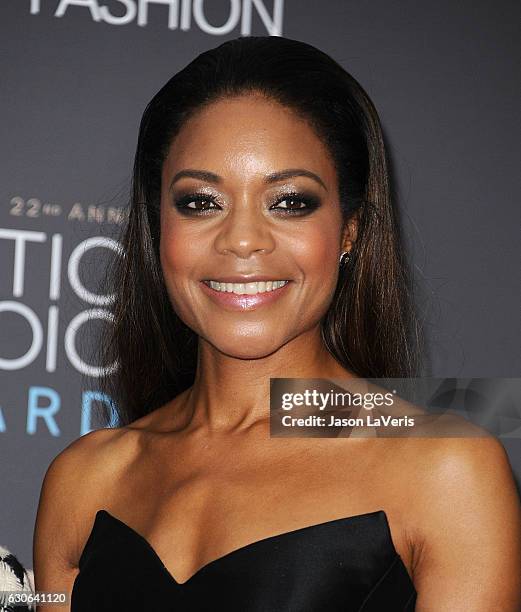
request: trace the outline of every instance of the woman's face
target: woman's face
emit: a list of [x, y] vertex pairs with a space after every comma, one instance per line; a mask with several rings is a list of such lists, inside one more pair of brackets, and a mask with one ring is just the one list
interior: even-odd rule
[[[201, 337], [223, 353], [240, 358], [256, 358], [268, 355], [301, 334], [316, 328], [331, 302], [339, 272], [338, 261], [342, 245], [342, 220], [338, 197], [337, 177], [333, 162], [323, 143], [308, 125], [289, 109], [258, 95], [245, 95], [213, 103], [187, 121], [175, 139], [163, 166], [161, 195], [160, 258], [166, 285], [173, 307], [182, 320]], [[266, 281], [289, 281], [280, 288]], [[211, 287], [205, 281], [219, 282]]]

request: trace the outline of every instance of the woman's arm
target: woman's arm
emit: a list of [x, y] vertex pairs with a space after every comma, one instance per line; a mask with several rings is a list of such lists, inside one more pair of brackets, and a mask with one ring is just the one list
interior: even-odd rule
[[[66, 591], [70, 596], [75, 578], [78, 572], [77, 562], [89, 523], [86, 519], [89, 509], [92, 504], [93, 488], [92, 484], [96, 475], [95, 465], [99, 463], [97, 450], [110, 434], [110, 430], [97, 430], [83, 436], [72, 443], [54, 458], [47, 470], [42, 484], [35, 525], [33, 540], [33, 559], [35, 590], [50, 593]], [[38, 606], [37, 612], [69, 612], [70, 605], [52, 605]]]
[[521, 612], [521, 506], [508, 457], [501, 443], [494, 437], [481, 438], [452, 438], [434, 441], [431, 452], [422, 457], [424, 482], [416, 484], [416, 490], [421, 492], [412, 502], [421, 518], [419, 550], [414, 568], [414, 580], [418, 594], [416, 612]]
[[[77, 486], [78, 476], [75, 454], [66, 449], [53, 460], [46, 472], [42, 486], [37, 513], [33, 541], [33, 558], [35, 590], [50, 593], [65, 591], [70, 594], [77, 571], [74, 561], [76, 547], [74, 514], [71, 510], [74, 498], [74, 487]], [[46, 605], [37, 607], [37, 610], [48, 612], [54, 611], [69, 612], [69, 605]]]

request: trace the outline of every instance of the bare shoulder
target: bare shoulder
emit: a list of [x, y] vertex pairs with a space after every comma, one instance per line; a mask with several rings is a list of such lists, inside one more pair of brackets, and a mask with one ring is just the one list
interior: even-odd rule
[[519, 519], [519, 498], [510, 462], [506, 450], [496, 436], [487, 436], [435, 438], [429, 439], [420, 438], [409, 439], [406, 452], [408, 483], [417, 516], [422, 518], [424, 523], [435, 525], [446, 519], [457, 518], [458, 511], [468, 527], [474, 521], [477, 527], [486, 514], [493, 520], [502, 520], [502, 518]]
[[444, 500], [456, 501], [465, 496], [475, 496], [496, 497], [490, 495], [492, 486], [504, 486], [508, 495], [517, 496], [511, 465], [506, 450], [498, 438], [490, 435], [483, 436], [455, 437], [411, 440], [410, 452], [414, 453], [415, 472], [425, 483], [422, 496], [433, 502], [442, 494]]
[[[415, 584], [419, 593], [418, 610], [428, 609], [449, 610], [461, 609], [464, 604], [475, 610], [515, 610], [521, 603], [518, 599], [521, 588], [519, 569], [521, 565], [521, 505], [508, 456], [500, 441], [491, 435], [470, 437], [411, 440], [410, 452], [414, 454], [414, 467], [409, 473], [411, 515], [415, 516], [417, 544], [414, 566]], [[500, 595], [497, 587], [502, 584]]]
[[137, 432], [124, 428], [106, 428], [92, 431], [73, 441], [52, 460], [47, 469], [42, 484], [38, 506], [36, 524], [37, 528], [44, 524], [48, 527], [52, 524], [62, 533], [64, 525], [62, 519], [68, 517], [65, 523], [78, 525], [88, 519], [89, 508], [103, 497], [103, 492], [110, 480], [110, 476], [116, 474], [128, 461], [137, 443]]
[[129, 432], [126, 428], [106, 428], [92, 431], [73, 441], [66, 447], [52, 460], [47, 469], [44, 478], [40, 498], [40, 506], [45, 510], [58, 503], [69, 508], [77, 504], [77, 500], [92, 494], [90, 487], [95, 485], [97, 480], [102, 481], [107, 472], [116, 468], [118, 463], [124, 460], [125, 453], [120, 453], [130, 443]]
[[137, 443], [135, 433], [125, 428], [95, 430], [73, 441], [54, 458], [47, 468], [41, 487], [33, 536], [33, 560], [36, 589], [48, 591], [70, 590], [82, 549], [91, 528], [96, 509], [103, 498], [112, 478], [130, 457]]

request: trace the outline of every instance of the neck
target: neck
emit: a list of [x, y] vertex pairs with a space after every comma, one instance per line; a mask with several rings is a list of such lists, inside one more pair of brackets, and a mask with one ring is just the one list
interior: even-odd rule
[[270, 390], [270, 378], [349, 378], [355, 376], [339, 364], [326, 348], [322, 340], [319, 327], [300, 335], [287, 343], [273, 353], [263, 357], [252, 359], [241, 359], [224, 354], [204, 340], [199, 339], [198, 361], [194, 385], [187, 391], [184, 403], [184, 411], [191, 416], [186, 428], [202, 430], [209, 434], [245, 432], [256, 425], [269, 422]]

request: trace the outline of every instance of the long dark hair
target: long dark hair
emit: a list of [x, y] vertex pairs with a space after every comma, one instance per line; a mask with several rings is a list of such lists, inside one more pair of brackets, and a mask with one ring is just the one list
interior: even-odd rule
[[112, 307], [113, 323], [100, 340], [100, 360], [102, 364], [119, 363], [116, 372], [102, 378], [101, 387], [114, 402], [120, 425], [125, 425], [161, 406], [193, 384], [196, 369], [197, 335], [176, 316], [168, 297], [159, 260], [159, 224], [161, 169], [171, 143], [183, 124], [194, 112], [221, 98], [250, 92], [261, 93], [291, 109], [308, 122], [328, 147], [336, 167], [339, 185], [339, 197], [344, 223], [358, 214], [358, 236], [347, 266], [342, 269], [331, 305], [321, 323], [322, 337], [330, 353], [345, 367], [362, 377], [389, 377], [406, 378], [419, 375], [422, 348], [421, 331], [415, 312], [411, 280], [404, 253], [396, 205], [391, 194], [388, 163], [379, 117], [370, 99], [358, 82], [327, 54], [306, 43], [284, 37], [239, 37], [203, 53], [170, 79], [147, 105], [141, 121], [135, 158], [129, 216], [120, 241], [123, 255], [115, 259], [106, 278], [115, 299]]

